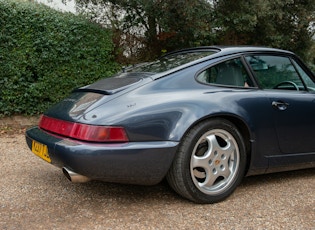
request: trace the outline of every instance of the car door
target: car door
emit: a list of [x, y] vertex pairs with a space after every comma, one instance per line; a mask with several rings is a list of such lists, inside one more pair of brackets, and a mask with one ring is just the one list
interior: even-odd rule
[[[213, 91], [213, 86], [219, 86], [217, 93], [204, 93], [210, 103], [214, 100], [218, 101], [214, 104], [210, 104], [211, 109], [214, 109], [215, 113], [229, 114], [242, 119], [249, 129], [250, 135], [249, 139], [245, 139], [251, 152], [249, 171], [247, 175], [251, 175], [264, 173], [268, 167], [268, 159], [265, 154], [269, 153], [278, 154], [279, 152], [278, 143], [272, 117], [272, 112], [273, 108], [270, 106], [269, 99], [265, 94], [264, 90], [260, 90], [254, 82], [250, 73], [242, 56], [238, 55], [228, 59], [226, 58], [204, 68], [197, 74], [196, 79], [199, 83], [211, 86], [211, 90]], [[216, 105], [220, 107], [214, 108]]]
[[246, 60], [251, 67], [259, 86], [263, 89], [270, 101], [270, 105], [273, 109], [272, 110], [274, 121], [274, 125], [276, 130], [280, 153], [275, 155], [269, 155], [269, 163], [270, 167], [277, 166], [287, 166], [299, 163], [303, 163], [314, 160], [315, 144], [315, 137], [314, 133], [315, 129], [315, 85], [310, 76], [310, 74], [303, 70], [302, 66], [290, 56], [281, 56], [265, 54], [246, 55]]

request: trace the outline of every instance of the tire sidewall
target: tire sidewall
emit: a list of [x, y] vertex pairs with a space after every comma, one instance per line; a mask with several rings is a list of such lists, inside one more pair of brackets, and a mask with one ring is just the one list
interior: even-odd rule
[[[185, 155], [182, 157], [183, 161], [181, 165], [183, 166], [182, 170], [184, 179], [183, 181], [187, 191], [194, 200], [195, 202], [202, 203], [211, 203], [218, 202], [224, 199], [230, 195], [234, 191], [241, 181], [244, 176], [244, 174], [246, 163], [246, 154], [245, 147], [242, 136], [235, 126], [227, 120], [223, 119], [210, 119], [212, 120], [205, 121], [199, 124], [189, 131], [185, 136], [180, 147], [180, 152]], [[190, 166], [193, 150], [196, 144], [201, 137], [207, 132], [214, 129], [221, 129], [226, 131], [230, 133], [234, 138], [238, 145], [239, 151], [239, 163], [237, 171], [234, 179], [222, 193], [217, 195], [212, 195], [206, 194], [197, 188], [193, 181], [190, 170]]]

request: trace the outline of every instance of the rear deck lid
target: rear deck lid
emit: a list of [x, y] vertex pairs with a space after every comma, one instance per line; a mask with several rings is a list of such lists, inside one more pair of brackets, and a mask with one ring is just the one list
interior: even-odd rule
[[98, 93], [106, 95], [112, 95], [119, 92], [124, 90], [132, 86], [138, 85], [142, 82], [143, 82], [144, 78], [147, 78], [153, 74], [151, 73], [122, 73], [110, 78], [106, 78], [98, 81], [90, 85], [76, 89], [75, 88], [74, 92], [91, 92]]
[[103, 79], [92, 84], [81, 88], [75, 89], [69, 96], [52, 107], [43, 114], [47, 115], [47, 116], [63, 120], [72, 121], [76, 120], [86, 112], [104, 104], [105, 103], [119, 97], [127, 92], [153, 81], [149, 76], [153, 74], [147, 73], [121, 73], [115, 77]]

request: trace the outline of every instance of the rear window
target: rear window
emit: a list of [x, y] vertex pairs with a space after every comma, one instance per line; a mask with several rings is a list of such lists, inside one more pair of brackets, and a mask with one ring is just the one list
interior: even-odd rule
[[143, 72], [160, 73], [177, 67], [196, 60], [210, 55], [216, 52], [212, 51], [207, 50], [209, 51], [201, 51], [181, 53], [176, 53], [168, 55], [163, 56], [159, 59], [153, 62], [145, 63], [141, 64], [137, 66], [126, 69], [126, 72]]

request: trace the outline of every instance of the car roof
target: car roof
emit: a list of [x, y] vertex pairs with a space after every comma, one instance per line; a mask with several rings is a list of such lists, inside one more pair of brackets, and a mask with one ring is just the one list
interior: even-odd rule
[[154, 79], [158, 79], [169, 74], [173, 72], [175, 72], [181, 69], [189, 67], [201, 62], [207, 61], [211, 59], [215, 59], [221, 57], [246, 53], [253, 53], [257, 52], [266, 53], [273, 53], [290, 55], [294, 55], [294, 53], [286, 50], [284, 50], [273, 48], [257, 46], [203, 46], [199, 47], [184, 49], [172, 52], [170, 52], [160, 57], [162, 58], [183, 53], [206, 52], [212, 51], [212, 53], [199, 59], [192, 61], [174, 68], [164, 72], [155, 74], [151, 77]]
[[232, 53], [247, 52], [279, 52], [289, 54], [293, 54], [292, 52], [285, 50], [274, 48], [265, 47], [257, 46], [222, 46], [217, 48], [221, 49], [222, 50], [220, 51]]
[[162, 57], [167, 56], [175, 54], [191, 52], [201, 52], [212, 51], [216, 53], [218, 53], [219, 56], [224, 55], [241, 53], [246, 52], [277, 52], [289, 54], [293, 54], [292, 52], [285, 50], [260, 46], [200, 46], [202, 47], [198, 47], [183, 49], [167, 53]]

